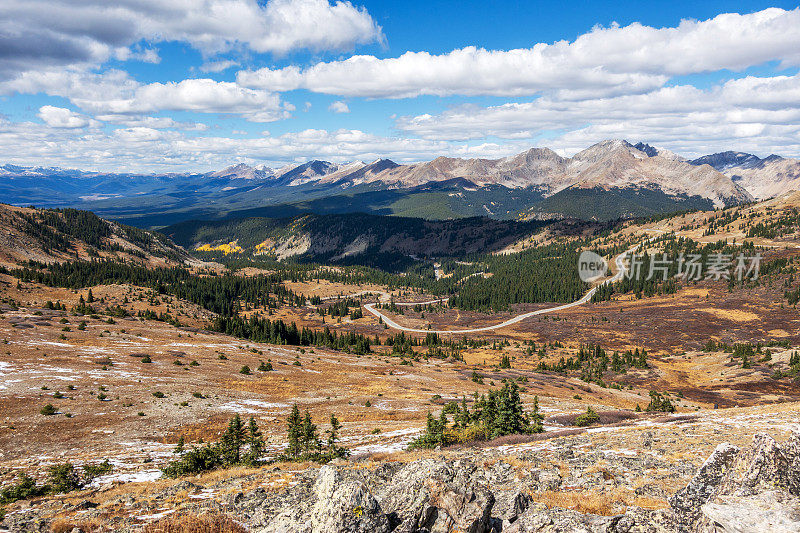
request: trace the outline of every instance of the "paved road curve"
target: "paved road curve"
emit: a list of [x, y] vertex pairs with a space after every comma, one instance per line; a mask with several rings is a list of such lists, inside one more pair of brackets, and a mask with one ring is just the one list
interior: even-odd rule
[[[380, 318], [388, 327], [405, 332], [446, 334], [455, 333], [477, 333], [499, 329], [519, 322], [533, 316], [564, 310], [589, 302], [599, 286], [622, 279], [625, 271], [624, 260], [627, 255], [635, 250], [639, 244], [618, 255], [615, 259], [618, 273], [592, 288], [580, 299], [570, 303], [561, 305], [555, 307], [542, 309], [517, 315], [503, 322], [494, 325], [477, 328], [453, 330], [439, 330], [410, 328], [399, 324], [375, 308], [376, 303], [364, 304], [367, 311]], [[425, 305], [447, 301], [447, 298], [423, 302], [395, 303], [399, 306]]]

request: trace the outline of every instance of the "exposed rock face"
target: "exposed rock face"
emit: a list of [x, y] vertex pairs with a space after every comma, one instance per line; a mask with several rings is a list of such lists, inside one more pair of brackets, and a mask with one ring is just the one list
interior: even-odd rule
[[800, 434], [796, 433], [783, 445], [779, 445], [771, 436], [759, 432], [749, 448], [741, 452], [734, 447], [724, 444], [719, 446], [687, 487], [669, 500], [678, 520], [678, 532], [710, 533], [725, 532], [800, 531]]
[[[380, 463], [339, 461], [325, 466], [291, 471], [280, 487], [260, 486], [247, 492], [229, 492], [262, 481], [264, 472], [219, 482], [212, 490], [231, 495], [222, 502], [188, 499], [181, 508], [191, 512], [209, 508], [231, 515], [255, 533], [653, 533], [784, 533], [800, 531], [800, 432], [781, 445], [766, 434], [757, 434], [751, 446], [741, 450], [728, 444], [720, 444], [698, 471], [690, 462], [679, 464], [665, 462], [650, 453], [614, 456], [592, 447], [586, 435], [549, 440], [548, 449], [555, 453], [544, 460], [532, 449], [513, 456], [468, 450], [437, 454], [407, 463], [389, 461]], [[560, 495], [568, 492], [574, 501], [622, 488], [631, 489], [645, 472], [658, 472], [659, 481], [694, 478], [670, 499], [668, 509], [619, 508], [618, 515], [607, 516], [554, 506]], [[96, 518], [106, 511], [88, 499], [68, 506], [56, 498], [34, 508], [27, 503], [7, 515], [1, 525], [12, 531], [44, 533], [51, 530], [48, 520], [71, 510], [81, 509], [81, 517]], [[184, 480], [145, 499], [138, 514], [153, 514], [179, 493], [199, 492], [203, 487]], [[114, 523], [114, 530], [124, 533], [141, 531], [140, 521]], [[638, 485], [636, 494], [664, 496], [655, 485]], [[110, 502], [115, 506], [131, 507], [135, 501], [130, 493]], [[657, 455], [667, 453], [668, 440], [650, 443]], [[615, 457], [598, 472], [601, 457]], [[266, 472], [280, 473], [283, 469], [274, 467]]]
[[310, 528], [313, 533], [354, 533], [364, 531], [372, 531], [379, 533], [389, 531], [389, 524], [386, 516], [375, 498], [362, 483], [350, 480], [344, 481], [337, 471], [331, 466], [325, 466], [320, 471], [315, 484], [314, 489], [317, 499], [310, 513]]
[[675, 494], [670, 500], [670, 504], [677, 517], [679, 531], [689, 531], [692, 525], [698, 521], [701, 514], [700, 507], [709, 501], [739, 452], [739, 448], [723, 443], [718, 446], [714, 452], [706, 461], [687, 487]]
[[[370, 470], [327, 465], [281, 496], [268, 497], [261, 488], [248, 495], [236, 495], [232, 504], [245, 522], [258, 532], [314, 532], [473, 533], [585, 532], [590, 533], [718, 533], [781, 532], [800, 531], [800, 433], [782, 445], [766, 434], [757, 434], [752, 445], [744, 450], [728, 444], [720, 444], [686, 487], [670, 498], [671, 508], [655, 510], [630, 507], [621, 515], [601, 516], [545, 505], [530, 497], [543, 491], [573, 490], [575, 486], [602, 487], [604, 479], [586, 472], [563, 479], [556, 470], [533, 468], [520, 472], [504, 461], [486, 462], [467, 452], [455, 459], [427, 458], [405, 464], [387, 463]], [[567, 446], [561, 455], [574, 466], [597, 461], [591, 454], [577, 455]], [[632, 469], [657, 467], [645, 457], [629, 460]], [[642, 486], [642, 494], [652, 493], [656, 488]]]
[[[575, 479], [563, 480], [556, 471], [535, 469], [526, 473], [524, 483], [518, 479], [519, 474], [506, 461], [479, 465], [468, 455], [464, 458], [452, 460], [437, 458], [424, 459], [403, 465], [387, 464], [371, 471], [323, 466], [313, 479], [308, 478], [282, 495], [269, 496], [261, 489], [234, 497], [231, 504], [239, 518], [259, 533], [320, 532], [354, 533], [359, 532], [432, 533], [560, 532], [663, 532], [675, 530], [671, 511], [631, 508], [622, 516], [590, 515], [533, 502], [529, 494], [534, 490], [558, 490], [562, 482], [576, 483]], [[585, 481], [596, 484], [597, 480], [593, 478]]]

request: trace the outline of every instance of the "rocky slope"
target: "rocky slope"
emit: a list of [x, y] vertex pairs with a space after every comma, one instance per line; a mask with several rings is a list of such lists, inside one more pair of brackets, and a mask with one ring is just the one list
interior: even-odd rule
[[647, 188], [659, 190], [669, 195], [701, 196], [712, 201], [716, 207], [752, 200], [747, 191], [710, 166], [691, 165], [668, 151], [660, 151], [647, 145], [641, 145], [642, 150], [623, 140], [610, 140], [596, 144], [576, 154], [571, 158], [563, 158], [548, 148], [534, 148], [517, 155], [497, 160], [479, 159], [460, 159], [441, 157], [425, 163], [397, 166], [356, 179], [345, 176], [338, 177], [340, 183], [380, 182], [393, 187], [411, 187], [430, 182], [439, 182], [459, 178], [467, 180], [478, 186], [501, 185], [510, 188], [532, 187], [540, 190], [546, 197], [570, 187], [614, 189]]

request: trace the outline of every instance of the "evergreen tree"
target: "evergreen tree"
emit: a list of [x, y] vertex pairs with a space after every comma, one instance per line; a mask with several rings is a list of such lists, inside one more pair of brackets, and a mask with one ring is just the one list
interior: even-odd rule
[[539, 433], [543, 432], [543, 423], [544, 417], [540, 414], [539, 409], [539, 400], [538, 395], [534, 397], [534, 401], [532, 409], [529, 417], [530, 423], [530, 431], [533, 433]]
[[245, 429], [240, 417], [237, 413], [229, 422], [228, 428], [222, 438], [222, 450], [224, 459], [227, 464], [239, 464], [241, 461], [241, 450], [245, 440]]
[[247, 430], [246, 442], [248, 446], [248, 451], [243, 461], [251, 466], [257, 464], [264, 451], [264, 442], [260, 431], [254, 418], [250, 417]]
[[293, 459], [297, 458], [301, 452], [302, 421], [299, 409], [296, 403], [295, 403], [287, 420], [287, 430], [289, 443], [286, 452], [287, 456]]
[[319, 451], [320, 446], [319, 437], [317, 432], [317, 428], [315, 424], [313, 424], [312, 419], [309, 412], [306, 409], [303, 419], [301, 429], [301, 435], [300, 439], [301, 447], [304, 453], [309, 454]]
[[492, 435], [499, 436], [519, 433], [523, 433], [527, 431], [528, 421], [524, 412], [519, 394], [519, 386], [512, 382], [506, 382], [500, 392], [497, 403], [497, 412], [496, 417], [492, 426]]
[[173, 453], [178, 454], [182, 454], [184, 450], [184, 446], [185, 442], [184, 437], [185, 436], [181, 435], [177, 444], [173, 451]]
[[341, 457], [345, 455], [345, 451], [343, 448], [339, 447], [337, 443], [339, 439], [338, 433], [342, 426], [341, 424], [334, 414], [331, 414], [330, 421], [330, 428], [327, 432], [327, 447], [329, 456], [334, 457]]

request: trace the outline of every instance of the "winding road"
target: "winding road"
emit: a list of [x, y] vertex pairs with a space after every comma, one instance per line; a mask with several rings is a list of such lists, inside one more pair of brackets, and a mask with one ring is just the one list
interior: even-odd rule
[[[439, 330], [410, 328], [399, 324], [375, 308], [376, 303], [365, 304], [364, 306], [367, 311], [380, 318], [388, 327], [405, 332], [446, 334], [459, 333], [477, 333], [499, 329], [514, 324], [531, 317], [563, 310], [584, 304], [590, 301], [599, 286], [621, 280], [625, 272], [624, 258], [641, 245], [637, 245], [618, 255], [615, 259], [617, 273], [611, 277], [593, 287], [580, 299], [570, 303], [520, 314], [500, 323], [494, 325], [476, 328], [453, 330]], [[424, 302], [394, 303], [398, 306], [405, 306], [424, 305], [448, 301], [447, 297]], [[388, 299], [388, 293], [382, 295]]]

